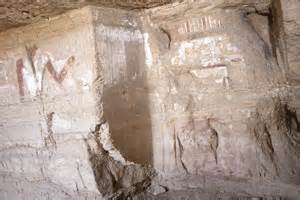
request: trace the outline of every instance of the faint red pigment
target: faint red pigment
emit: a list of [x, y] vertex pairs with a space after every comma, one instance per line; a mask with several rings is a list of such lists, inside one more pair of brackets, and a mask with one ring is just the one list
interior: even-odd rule
[[[54, 80], [60, 84], [62, 83], [62, 82], [65, 78], [67, 74], [68, 70], [74, 62], [75, 60], [74, 56], [71, 56], [67, 61], [60, 73], [57, 72], [54, 67], [51, 61], [49, 60], [46, 64], [45, 66], [46, 68], [54, 79]], [[43, 75], [44, 77], [44, 74]]]
[[18, 79], [19, 92], [20, 96], [24, 96], [24, 85], [23, 74], [22, 70], [24, 66], [23, 63], [23, 59], [19, 59], [18, 61], [17, 59], [16, 65], [17, 81]]
[[[75, 59], [74, 56], [71, 56], [67, 61], [62, 70], [58, 73], [55, 69], [50, 59], [46, 64], [45, 64], [42, 76], [42, 82], [41, 84], [43, 85], [44, 76], [47, 69], [50, 74], [57, 83], [61, 84], [65, 78], [69, 69], [74, 63]], [[16, 68], [17, 77], [18, 81], [19, 91], [20, 96], [24, 96], [24, 84], [23, 71], [22, 73], [24, 66], [23, 59], [18, 59], [16, 63]], [[33, 63], [33, 59], [36, 49], [37, 48], [33, 48], [34, 51], [29, 51], [27, 48], [28, 56], [31, 61], [32, 69], [34, 78], [36, 79], [36, 72], [35, 67]]]

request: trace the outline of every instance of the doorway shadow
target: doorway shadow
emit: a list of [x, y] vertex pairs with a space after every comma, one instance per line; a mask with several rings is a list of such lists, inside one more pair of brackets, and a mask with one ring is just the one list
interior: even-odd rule
[[125, 41], [125, 51], [126, 65], [121, 68], [117, 68], [119, 71], [111, 73], [120, 73], [116, 76], [120, 77], [116, 83], [108, 84], [104, 86], [103, 95], [103, 102], [104, 118], [109, 124], [111, 136], [115, 146], [127, 160], [145, 165], [151, 165], [153, 153], [152, 146], [152, 128], [149, 104], [149, 99], [147, 83], [144, 49], [142, 43], [135, 41]]

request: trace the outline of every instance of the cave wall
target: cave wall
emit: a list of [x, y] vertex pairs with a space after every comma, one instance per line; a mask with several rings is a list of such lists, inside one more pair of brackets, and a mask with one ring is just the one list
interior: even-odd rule
[[152, 163], [152, 139], [151, 122], [149, 106], [149, 102], [146, 71], [145, 49], [144, 40], [147, 40], [147, 36], [142, 32], [140, 22], [137, 13], [129, 13], [125, 11], [121, 11], [118, 13], [107, 13], [103, 14], [102, 9], [93, 9], [95, 36], [95, 42], [97, 54], [97, 59], [102, 70], [104, 84], [103, 93], [103, 107], [104, 117], [110, 125], [111, 136], [115, 145], [122, 153], [124, 157], [131, 161], [147, 165]]
[[300, 4], [299, 1], [291, 0], [287, 1], [281, 1], [282, 17], [283, 26], [285, 35], [286, 47], [288, 64], [290, 72], [289, 71], [289, 76], [292, 82], [296, 82], [295, 84], [299, 85], [299, 74], [300, 74], [299, 70], [300, 63], [299, 59], [300, 51], [299, 43], [300, 27], [300, 13], [298, 12], [300, 8]]
[[291, 1], [281, 1], [282, 24], [285, 37], [285, 41], [286, 57], [288, 69], [288, 77], [290, 84], [292, 88], [292, 92], [293, 99], [292, 104], [297, 111], [298, 119], [300, 116], [300, 105], [299, 101], [300, 93], [299, 84], [300, 86], [299, 78], [300, 62], [299, 57], [300, 59], [300, 46], [299, 42], [300, 36], [300, 15], [299, 17], [300, 1], [295, 1], [289, 0]]
[[[198, 187], [223, 187], [228, 189], [234, 185], [234, 189], [257, 195], [266, 194], [275, 195], [276, 187], [260, 190], [260, 188], [245, 188], [239, 184], [244, 181], [263, 184], [270, 180], [280, 183], [289, 183], [298, 187], [299, 174], [298, 145], [292, 146], [290, 137], [291, 127], [285, 121], [288, 116], [288, 110], [283, 111], [289, 99], [289, 91], [286, 87], [287, 80], [283, 68], [279, 66], [270, 45], [268, 34], [268, 18], [259, 15], [253, 16], [246, 15], [237, 10], [216, 10], [199, 13], [192, 9], [181, 15], [166, 7], [165, 13], [169, 13], [171, 17], [161, 16], [154, 11], [149, 12], [151, 16], [145, 18], [149, 25], [151, 47], [153, 62], [149, 71], [149, 82], [153, 132], [154, 165], [169, 188], [180, 189]], [[230, 184], [225, 184], [218, 181], [220, 178], [224, 180], [231, 180]], [[293, 138], [299, 134], [296, 127]], [[265, 19], [259, 21], [255, 18]]]
[[0, 64], [1, 85], [0, 89], [1, 107], [0, 126], [1, 148], [0, 154], [1, 166], [1, 186], [0, 199], [29, 199], [66, 198], [73, 192], [85, 190], [98, 194], [97, 188], [89, 161], [89, 155], [83, 138], [92, 130], [94, 130], [98, 120], [93, 89], [96, 76], [96, 67], [92, 18], [89, 8], [71, 12], [42, 23], [35, 24], [1, 33]]
[[132, 185], [142, 182], [148, 177], [148, 170], [130, 161], [148, 165], [152, 163], [152, 149], [151, 126], [149, 117], [144, 52], [144, 36], [137, 24], [138, 18], [136, 14], [130, 14], [126, 11], [89, 7], [69, 12], [47, 21], [7, 31], [1, 33], [1, 115], [1, 199], [19, 199], [23, 197], [27, 199], [35, 198], [40, 199], [57, 199], [69, 198], [73, 199], [92, 198], [100, 199], [109, 198], [120, 189], [129, 188], [128, 196], [133, 192]]
[[[221, 190], [231, 193], [224, 198], [233, 198], [232, 194], [242, 194], [247, 198], [262, 197], [296, 199], [299, 195], [300, 173], [299, 152], [299, 86], [296, 75], [298, 68], [297, 58], [298, 16], [289, 10], [293, 8], [276, 0], [271, 14], [265, 7], [256, 12], [251, 9], [245, 11], [233, 7], [223, 8], [217, 6], [199, 11], [199, 7], [185, 7], [188, 3], [169, 5], [142, 11], [128, 11], [104, 8], [88, 7], [64, 14], [46, 21], [0, 33], [0, 97], [1, 101], [0, 132], [0, 181], [1, 199], [35, 198], [40, 199], [92, 199], [124, 199], [142, 193], [139, 199], [150, 199], [162, 192], [161, 198], [177, 199], [189, 194], [192, 199], [200, 198], [201, 188], [209, 192]], [[146, 169], [140, 164], [153, 166], [155, 176]], [[199, 189], [200, 196], [190, 189]], [[178, 193], [167, 193], [174, 190], [182, 191]]]

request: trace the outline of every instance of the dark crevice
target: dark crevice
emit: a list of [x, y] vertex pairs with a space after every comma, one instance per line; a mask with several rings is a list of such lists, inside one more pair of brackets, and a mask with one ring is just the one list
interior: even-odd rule
[[[272, 14], [271, 10], [267, 13], [262, 13], [256, 12], [246, 13], [246, 17], [248, 18], [248, 15], [253, 14], [255, 14], [261, 16], [266, 17], [268, 22], [268, 30], [270, 41], [266, 41], [265, 40], [261, 34], [257, 31], [255, 25], [251, 23], [249, 23], [255, 31], [260, 40], [263, 42], [263, 48], [265, 55], [266, 59], [268, 60], [272, 58], [274, 56], [276, 56], [274, 52], [277, 52], [275, 51], [274, 51], [272, 35]], [[251, 21], [250, 18], [249, 21]], [[270, 42], [270, 45], [269, 43]]]
[[170, 32], [165, 29], [161, 27], [160, 28], [159, 27], [160, 31], [166, 35], [168, 39], [168, 49], [172, 48], [171, 47], [171, 43], [172, 41], [171, 34], [169, 33]]
[[184, 149], [179, 137], [177, 135], [177, 140], [179, 148], [179, 156], [181, 165], [184, 170], [188, 175], [189, 173], [189, 172], [183, 160], [183, 153]]
[[92, 168], [99, 192], [107, 199], [114, 199], [118, 200], [125, 199], [130, 196], [131, 197], [141, 192], [145, 191], [147, 187], [149, 187], [151, 183], [151, 179], [154, 173], [150, 168], [135, 164], [124, 165], [120, 162], [113, 159], [109, 154], [103, 147], [101, 143], [99, 138], [102, 124], [97, 124], [94, 130], [88, 139], [85, 139], [85, 142], [89, 156], [89, 160]]
[[218, 164], [218, 158], [217, 151], [219, 144], [219, 139], [218, 132], [211, 126], [210, 119], [208, 119], [208, 128], [210, 129], [211, 137], [210, 135], [210, 140], [209, 142], [211, 150], [213, 151], [216, 164]]

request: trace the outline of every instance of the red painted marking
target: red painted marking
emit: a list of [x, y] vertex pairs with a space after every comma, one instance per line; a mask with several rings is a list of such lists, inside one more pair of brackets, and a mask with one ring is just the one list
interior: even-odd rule
[[[42, 83], [43, 81], [46, 69], [48, 70], [50, 74], [57, 83], [61, 84], [65, 78], [67, 74], [69, 68], [73, 65], [75, 60], [74, 56], [71, 56], [67, 61], [60, 73], [57, 72], [54, 67], [50, 59], [46, 64], [45, 64], [42, 76]], [[16, 69], [17, 77], [18, 81], [19, 91], [20, 96], [24, 96], [24, 85], [23, 70], [24, 66], [23, 59], [18, 59], [16, 63]], [[35, 71], [35, 67], [36, 66], [31, 66], [35, 77], [36, 77]], [[33, 61], [32, 64], [33, 65]]]
[[[67, 61], [60, 73], [57, 72], [54, 67], [51, 61], [49, 60], [46, 64], [45, 66], [51, 75], [54, 79], [54, 80], [60, 84], [62, 83], [62, 82], [65, 78], [67, 74], [68, 70], [71, 66], [74, 63], [75, 59], [72, 55]], [[43, 75], [44, 77], [44, 74]]]
[[16, 69], [18, 84], [19, 88], [19, 92], [20, 96], [24, 96], [24, 86], [23, 73], [22, 71], [24, 67], [23, 60], [24, 59], [20, 59], [18, 60], [17, 60], [16, 64], [16, 68], [18, 69]]

